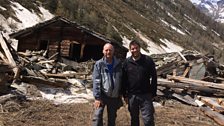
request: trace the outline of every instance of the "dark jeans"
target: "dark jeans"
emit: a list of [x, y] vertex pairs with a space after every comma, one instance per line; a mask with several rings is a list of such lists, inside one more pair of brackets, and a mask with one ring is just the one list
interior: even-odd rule
[[142, 115], [143, 121], [145, 126], [152, 126], [156, 125], [154, 123], [154, 110], [155, 112], [152, 101], [152, 96], [149, 94], [144, 94], [142, 95], [129, 95], [128, 102], [129, 103], [128, 107], [131, 117], [131, 126], [138, 126], [140, 125], [139, 120], [139, 112], [140, 110]]
[[104, 102], [104, 105], [99, 107], [99, 108], [95, 110], [93, 118], [93, 126], [103, 126], [103, 112], [106, 105], [107, 107], [107, 112], [108, 118], [107, 123], [108, 121], [108, 126], [115, 126], [115, 123], [117, 115], [116, 113], [119, 108], [123, 105], [122, 102], [121, 98], [112, 98], [104, 97], [103, 99], [102, 97], [103, 104]]

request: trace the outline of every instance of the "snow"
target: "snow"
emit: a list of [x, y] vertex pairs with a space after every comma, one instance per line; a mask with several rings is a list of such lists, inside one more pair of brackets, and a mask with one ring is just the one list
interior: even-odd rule
[[165, 25], [171, 28], [177, 32], [183, 35], [187, 35], [185, 33], [176, 27], [170, 24], [162, 19], [160, 19]]
[[76, 93], [76, 92], [72, 90], [78, 89], [74, 87], [72, 88], [71, 88], [67, 91], [62, 88], [54, 88], [50, 87], [52, 88], [47, 88], [41, 89], [43, 90], [39, 92], [41, 93], [43, 99], [46, 99], [52, 101], [56, 104], [62, 104], [63, 102], [63, 104], [67, 103], [65, 104], [78, 103], [87, 103], [91, 100], [94, 100], [94, 98], [92, 94], [92, 91], [89, 89], [85, 89], [80, 92]]
[[[182, 47], [175, 44], [173, 42], [166, 39], [160, 39], [160, 41], [164, 43], [167, 46], [161, 45], [159, 45], [155, 43], [152, 41], [151, 40], [151, 39], [144, 35], [139, 32], [138, 32], [134, 30], [132, 31], [135, 31], [136, 35], [149, 46], [147, 47], [146, 47], [148, 51], [146, 51], [141, 48], [141, 53], [144, 54], [148, 55], [155, 54], [159, 54], [173, 52], [179, 52], [183, 50], [183, 48]], [[125, 36], [122, 37], [123, 41], [121, 42], [123, 42], [123, 46], [127, 48], [128, 49], [129, 47], [129, 43], [132, 41], [130, 40]], [[130, 50], [127, 54], [127, 58], [128, 57], [131, 55]]]
[[0, 14], [0, 20], [1, 26], [5, 29], [4, 32], [10, 32], [10, 26], [9, 28], [8, 23], [7, 18], [6, 20], [4, 16]]
[[[9, 34], [18, 30], [24, 29], [25, 28], [30, 27], [37, 24], [38, 23], [48, 20], [54, 17], [49, 11], [40, 6], [39, 9], [41, 13], [39, 14], [36, 13], [32, 11], [32, 12], [25, 8], [17, 2], [12, 2], [11, 0], [11, 7], [15, 12], [15, 17], [16, 17], [21, 21], [19, 22], [10, 17], [6, 19], [6, 18], [2, 17], [4, 16], [0, 14], [0, 21], [2, 28], [3, 26], [3, 31], [8, 34]], [[1, 6], [0, 7], [1, 10], [5, 10], [7, 9]]]
[[220, 34], [216, 32], [216, 31], [212, 29], [211, 31], [213, 32], [218, 36], [220, 36]]
[[205, 13], [207, 14], [213, 18], [215, 18], [215, 21], [219, 22], [224, 23], [224, 10], [223, 6], [218, 5], [218, 2], [222, 0], [191, 0], [191, 2], [197, 6], [201, 7], [200, 8], [202, 7], [208, 10], [209, 11]]
[[199, 26], [204, 30], [206, 31], [207, 29], [207, 27], [202, 24], [197, 22], [191, 18], [187, 15], [185, 14], [184, 16], [187, 21], [191, 23], [197, 24]]
[[4, 11], [7, 10], [7, 9], [1, 6], [0, 5], [0, 9]]
[[165, 51], [169, 53], [172, 52], [180, 52], [184, 49], [183, 48], [177, 45], [172, 42], [167, 40], [168, 39], [160, 39], [160, 41], [164, 43], [166, 46], [162, 45], [161, 46]]
[[201, 3], [201, 0], [191, 0], [192, 3], [197, 4]]
[[[53, 17], [53, 15], [50, 15], [50, 13], [42, 8], [43, 7], [40, 7], [40, 11], [43, 12], [43, 16], [41, 17], [40, 17], [34, 12], [32, 12], [25, 8], [23, 6], [16, 2], [11, 2], [12, 6], [11, 4], [12, 9], [15, 11], [16, 16], [21, 22], [20, 26], [19, 24], [18, 27], [20, 29], [30, 27], [36, 24], [45, 20], [47, 20]], [[46, 16], [45, 14], [46, 12]]]

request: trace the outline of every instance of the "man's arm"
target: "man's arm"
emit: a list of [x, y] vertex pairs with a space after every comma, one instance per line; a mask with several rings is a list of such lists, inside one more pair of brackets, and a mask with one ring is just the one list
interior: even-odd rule
[[122, 80], [121, 93], [122, 94], [125, 101], [127, 104], [127, 76], [126, 65], [126, 61], [124, 61], [124, 63], [122, 65]]
[[94, 66], [93, 75], [92, 74], [93, 78], [93, 96], [96, 98], [94, 99], [100, 100], [101, 98], [101, 79], [100, 68], [98, 63], [97, 62]]
[[155, 66], [155, 64], [152, 60], [151, 71], [151, 78], [152, 76], [151, 81], [151, 85], [152, 97], [156, 97], [157, 96], [156, 91], [157, 93], [157, 74]]

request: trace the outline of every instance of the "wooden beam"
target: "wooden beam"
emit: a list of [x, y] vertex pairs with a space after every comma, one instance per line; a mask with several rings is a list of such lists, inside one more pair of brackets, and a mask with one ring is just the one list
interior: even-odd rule
[[176, 77], [169, 75], [167, 75], [167, 77], [169, 80], [173, 80], [178, 82], [189, 83], [194, 84], [199, 86], [203, 86], [219, 89], [224, 89], [224, 84], [222, 83], [215, 83], [209, 82], [198, 80], [187, 78], [178, 76], [174, 76]]
[[223, 113], [224, 111], [224, 107], [220, 105], [219, 105], [217, 101], [212, 99], [213, 98], [199, 96], [198, 99], [214, 110], [220, 113]]
[[2, 52], [0, 52], [0, 56], [5, 63], [9, 63], [9, 61], [8, 60]]
[[14, 77], [15, 81], [19, 76], [20, 70], [17, 66], [16, 68], [16, 62], [15, 62], [11, 53], [6, 42], [5, 41], [2, 34], [0, 36], [0, 43], [2, 47], [9, 62], [9, 64], [13, 67], [13, 71], [15, 74], [14, 73]]
[[215, 111], [212, 111], [210, 108], [206, 107], [200, 107], [200, 109], [204, 114], [208, 116], [220, 125], [223, 126], [224, 126], [224, 115], [221, 114]]
[[199, 92], [203, 92], [207, 94], [215, 94], [219, 95], [224, 96], [224, 90], [222, 89], [216, 89], [203, 86], [192, 84], [194, 83], [188, 83], [172, 82], [166, 79], [164, 79], [158, 78], [158, 86], [161, 86], [171, 88], [181, 88], [187, 90], [193, 90]]
[[190, 70], [190, 67], [187, 67], [184, 72], [182, 76], [185, 77], [186, 77], [186, 76]]
[[172, 96], [187, 104], [195, 106], [198, 106], [196, 102], [194, 102], [193, 98], [192, 98], [189, 96], [188, 95], [184, 96], [183, 96], [179, 94], [173, 93]]
[[37, 86], [41, 86], [39, 85], [42, 84], [58, 87], [67, 88], [69, 85], [69, 83], [67, 83], [59, 81], [54, 81], [48, 80], [41, 78], [34, 77], [30, 76], [22, 76], [21, 79], [24, 83], [25, 82], [37, 85]]
[[16, 62], [15, 62], [11, 53], [4, 39], [3, 38], [2, 33], [0, 36], [0, 43], [2, 47], [3, 51], [4, 49], [5, 54], [8, 59], [9, 63], [14, 67], [16, 66]]

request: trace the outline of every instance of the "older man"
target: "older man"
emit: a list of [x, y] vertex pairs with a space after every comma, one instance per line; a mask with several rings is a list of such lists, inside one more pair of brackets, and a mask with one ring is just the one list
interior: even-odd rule
[[116, 58], [114, 56], [114, 48], [112, 44], [108, 43], [106, 44], [105, 44], [103, 48], [103, 52], [104, 56], [99, 60], [95, 63], [93, 73], [93, 94], [95, 98], [95, 100], [94, 104], [95, 110], [93, 120], [93, 126], [103, 126], [103, 113], [105, 106], [107, 106], [108, 124], [108, 126], [115, 126], [116, 114], [117, 111], [122, 104], [121, 96], [121, 92], [122, 70], [122, 65], [120, 61]]

